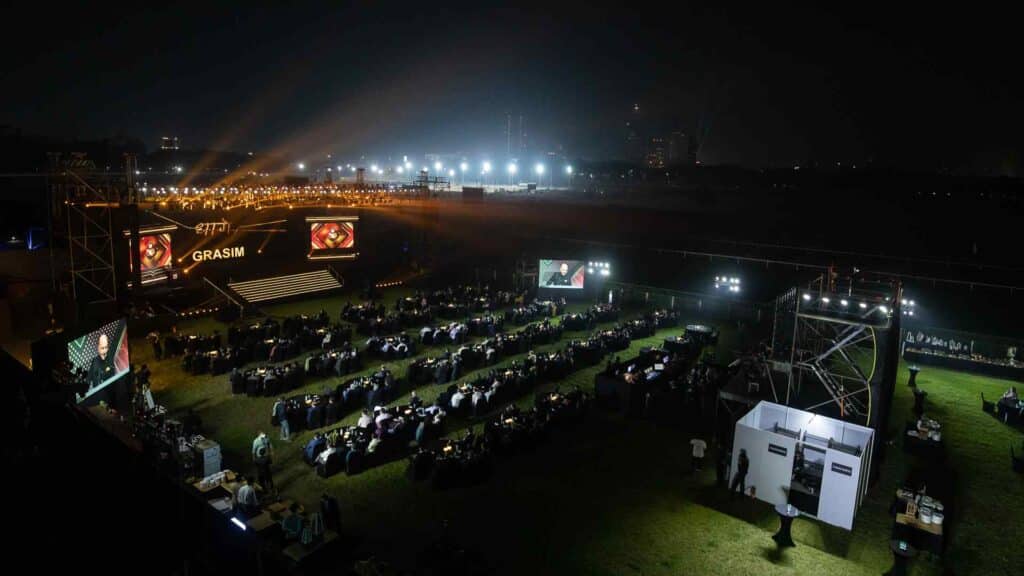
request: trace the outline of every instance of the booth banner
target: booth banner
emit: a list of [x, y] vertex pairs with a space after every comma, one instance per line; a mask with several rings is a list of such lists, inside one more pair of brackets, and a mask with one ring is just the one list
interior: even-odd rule
[[980, 362], [1016, 366], [1024, 362], [1024, 349], [1019, 342], [1009, 339], [934, 328], [916, 328], [903, 331], [904, 349], [920, 353], [965, 358]]
[[171, 246], [171, 236], [168, 232], [159, 234], [147, 235], [139, 237], [140, 269], [143, 273], [152, 270], [171, 266], [173, 258]]

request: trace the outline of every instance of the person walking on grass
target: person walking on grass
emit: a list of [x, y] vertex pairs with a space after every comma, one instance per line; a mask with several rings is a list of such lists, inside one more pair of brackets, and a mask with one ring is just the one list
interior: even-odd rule
[[280, 427], [280, 439], [286, 442], [290, 441], [290, 426], [287, 417], [286, 404], [285, 399], [282, 395], [275, 404], [272, 409], [272, 416], [276, 418]]
[[253, 442], [252, 449], [252, 453], [257, 472], [258, 482], [262, 485], [263, 489], [273, 493], [274, 487], [271, 471], [273, 448], [271, 442], [265, 433], [261, 431]]

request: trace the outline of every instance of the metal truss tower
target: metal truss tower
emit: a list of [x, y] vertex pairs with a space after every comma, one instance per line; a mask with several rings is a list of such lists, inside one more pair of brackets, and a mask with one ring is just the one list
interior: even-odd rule
[[789, 376], [784, 401], [788, 405], [795, 402], [808, 411], [826, 411], [848, 421], [874, 427], [881, 408], [889, 402], [878, 397], [886, 388], [883, 382], [888, 364], [886, 344], [894, 327], [894, 317], [898, 318], [901, 288], [899, 284], [887, 283], [887, 292], [865, 288], [863, 282], [855, 289], [852, 279], [843, 289], [821, 276], [805, 288], [794, 288], [780, 296], [776, 301], [772, 343], [772, 368]]

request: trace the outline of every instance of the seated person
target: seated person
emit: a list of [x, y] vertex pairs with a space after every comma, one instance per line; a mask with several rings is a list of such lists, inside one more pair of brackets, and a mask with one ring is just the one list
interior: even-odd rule
[[411, 393], [409, 404], [412, 408], [416, 409], [422, 407], [423, 403], [421, 399], [418, 396], [414, 389]]
[[453, 410], [458, 410], [466, 398], [461, 389], [457, 389], [451, 397], [451, 406]]
[[1007, 400], [1016, 401], [1018, 400], [1018, 395], [1017, 390], [1015, 386], [1010, 386], [1012, 387], [1003, 394], [1002, 398]]
[[357, 427], [362, 428], [367, 428], [374, 422], [374, 418], [370, 415], [369, 410], [364, 408], [359, 419], [357, 423]]
[[290, 514], [282, 520], [282, 528], [284, 532], [286, 540], [298, 540], [301, 536], [304, 524], [304, 520], [302, 516], [299, 512], [299, 507], [297, 503], [292, 503], [289, 508]]

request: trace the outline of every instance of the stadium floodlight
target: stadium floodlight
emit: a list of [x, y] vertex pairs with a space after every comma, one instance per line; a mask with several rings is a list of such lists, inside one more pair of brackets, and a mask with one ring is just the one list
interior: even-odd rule
[[572, 175], [573, 173], [573, 168], [571, 165], [567, 165], [565, 169], [565, 170], [568, 175]]
[[535, 167], [535, 171], [537, 175], [543, 175], [545, 171], [545, 167], [542, 163], [538, 163]]
[[909, 305], [912, 307], [916, 306], [915, 305], [915, 301], [913, 300], [909, 300]]
[[406, 160], [404, 162], [404, 168], [407, 170], [412, 170], [413, 165], [412, 164], [412, 163]]
[[492, 166], [490, 162], [488, 161], [484, 161], [482, 165], [482, 170], [484, 174], [490, 173]]
[[464, 173], [469, 169], [469, 166], [467, 162], [461, 162], [459, 167], [461, 172]]
[[337, 171], [340, 172], [342, 171], [342, 165], [341, 167], [340, 165], [336, 167]]
[[907, 299], [901, 299], [901, 304], [905, 306], [909, 304], [908, 303]]
[[809, 293], [804, 293], [802, 297], [804, 301], [810, 301], [812, 297]]
[[403, 174], [404, 168], [403, 170], [403, 166], [399, 166], [396, 168], [396, 172], [399, 174]]
[[863, 302], [861, 302], [860, 301], [859, 306], [861, 309], [865, 309], [867, 308], [867, 304]]
[[438, 172], [442, 171], [443, 165], [440, 161], [435, 161], [434, 166], [434, 170]]
[[841, 299], [840, 301], [840, 305], [844, 307], [848, 306], [849, 302], [845, 299]]
[[830, 298], [826, 297], [823, 297], [821, 300], [823, 303], [828, 304], [830, 303]]
[[350, 169], [350, 171], [354, 173], [355, 171], [356, 173], [357, 169], [355, 166], [351, 166]]
[[371, 167], [371, 171], [375, 173], [378, 171], [378, 167], [376, 164], [372, 164]]
[[305, 169], [305, 164], [301, 162], [300, 161], [297, 165], [297, 167], [300, 171]]
[[450, 177], [454, 177], [455, 175], [455, 170], [450, 168], [448, 173]]
[[510, 175], [512, 175], [516, 174], [517, 170], [518, 169], [516, 164], [514, 163], [509, 163], [507, 167], [507, 170]]
[[883, 314], [888, 314], [889, 311], [887, 307], [883, 305], [881, 306], [879, 306], [878, 310]]

